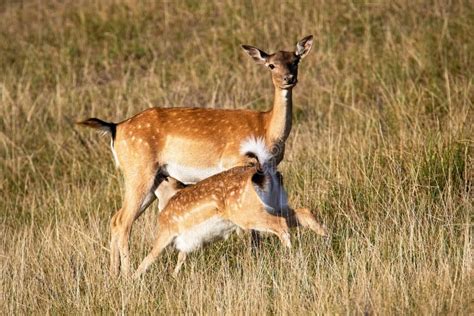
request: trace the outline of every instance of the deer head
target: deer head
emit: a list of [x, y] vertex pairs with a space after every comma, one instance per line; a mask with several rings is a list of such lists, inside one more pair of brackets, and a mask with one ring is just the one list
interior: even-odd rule
[[295, 52], [279, 51], [273, 54], [269, 54], [255, 47], [247, 45], [242, 45], [243, 50], [258, 64], [262, 64], [270, 69], [274, 86], [280, 89], [292, 89], [297, 84], [298, 66], [299, 62], [310, 52], [313, 42], [313, 35], [308, 35], [297, 43]]

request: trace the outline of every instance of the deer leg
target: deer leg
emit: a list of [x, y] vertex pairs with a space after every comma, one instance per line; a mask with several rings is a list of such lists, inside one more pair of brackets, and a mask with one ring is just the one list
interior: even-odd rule
[[261, 246], [261, 237], [260, 233], [256, 230], [251, 230], [251, 249], [254, 254]]
[[252, 213], [252, 215], [243, 220], [237, 218], [233, 219], [234, 223], [246, 229], [252, 229], [258, 231], [265, 232], [269, 232], [277, 235], [280, 240], [286, 247], [291, 248], [291, 244], [289, 236], [288, 227], [285, 219], [281, 217], [275, 216], [268, 213], [264, 210], [260, 210]]
[[305, 208], [298, 208], [293, 210], [292, 214], [288, 217], [289, 226], [292, 227], [298, 226], [307, 227], [312, 230], [317, 234], [323, 236], [328, 236], [327, 228], [323, 224], [319, 223], [309, 209]]
[[[138, 268], [133, 275], [133, 279], [138, 279], [149, 267], [156, 259], [161, 252], [171, 243], [175, 236], [169, 229], [158, 230], [158, 235], [154, 243], [153, 249], [151, 251], [140, 264]], [[179, 257], [178, 262], [179, 264]]]
[[119, 250], [117, 244], [117, 234], [114, 234], [115, 228], [118, 225], [117, 222], [120, 222], [121, 215], [122, 213], [122, 209], [119, 209], [113, 216], [110, 222], [111, 237], [110, 240], [110, 271], [113, 277], [117, 277], [119, 275], [120, 269], [120, 255]]
[[181, 269], [181, 268], [185, 261], [187, 256], [186, 252], [180, 251], [178, 255], [178, 258], [176, 266], [173, 273], [173, 277], [175, 277], [176, 278]]
[[156, 176], [154, 172], [142, 170], [128, 174], [132, 176], [125, 175], [125, 196], [123, 206], [113, 217], [111, 221], [111, 271], [114, 276], [118, 275], [119, 269], [125, 277], [130, 273], [129, 242], [132, 226], [134, 222], [147, 208], [155, 199], [154, 191], [157, 185]]
[[137, 196], [127, 197], [122, 208], [113, 218], [111, 225], [111, 255], [112, 273], [117, 276], [119, 268], [123, 275], [128, 276], [130, 269], [129, 246], [130, 235], [133, 223], [146, 208], [148, 203], [143, 204], [146, 198], [146, 194], [143, 192], [139, 192]]

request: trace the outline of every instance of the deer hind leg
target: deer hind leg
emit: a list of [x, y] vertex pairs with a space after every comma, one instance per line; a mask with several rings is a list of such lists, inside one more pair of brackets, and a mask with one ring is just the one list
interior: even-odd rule
[[119, 209], [113, 216], [110, 222], [111, 235], [110, 244], [110, 271], [112, 275], [112, 276], [116, 277], [119, 275], [120, 269], [120, 255], [119, 250], [117, 244], [117, 234], [114, 234], [115, 228], [118, 225], [117, 222], [120, 222], [121, 215], [122, 213], [122, 209]]
[[182, 266], [183, 265], [185, 261], [187, 256], [186, 252], [180, 251], [178, 255], [177, 263], [172, 276], [176, 278], [180, 271]]
[[288, 220], [289, 226], [292, 227], [298, 226], [307, 227], [312, 230], [317, 234], [323, 236], [328, 236], [328, 232], [326, 226], [323, 224], [319, 223], [309, 209], [305, 208], [298, 208], [293, 210], [292, 214], [289, 215]]
[[136, 170], [136, 172], [125, 174], [125, 195], [122, 208], [112, 217], [111, 224], [111, 240], [110, 244], [111, 252], [111, 273], [116, 277], [120, 270], [124, 276], [128, 276], [130, 269], [129, 246], [129, 242], [132, 226], [134, 222], [147, 208], [156, 198], [153, 192], [158, 184], [156, 180], [157, 178], [156, 171], [143, 169], [141, 170]]
[[140, 264], [138, 268], [133, 275], [133, 279], [138, 279], [149, 267], [156, 259], [161, 252], [172, 242], [175, 237], [174, 233], [168, 229], [160, 229], [159, 231], [152, 250], [151, 251]]

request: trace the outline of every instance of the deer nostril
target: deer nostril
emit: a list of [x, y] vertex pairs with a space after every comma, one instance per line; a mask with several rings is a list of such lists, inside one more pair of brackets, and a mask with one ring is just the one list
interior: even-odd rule
[[294, 75], [287, 75], [289, 76], [285, 76], [284, 79], [287, 83], [293, 83], [295, 78], [294, 79]]

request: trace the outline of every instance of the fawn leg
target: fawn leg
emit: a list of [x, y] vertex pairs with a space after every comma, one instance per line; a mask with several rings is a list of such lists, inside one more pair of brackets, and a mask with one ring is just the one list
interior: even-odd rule
[[178, 255], [178, 258], [176, 266], [173, 273], [173, 277], [175, 277], [176, 278], [178, 274], [179, 273], [181, 268], [185, 261], [187, 256], [186, 252], [180, 251]]
[[138, 279], [149, 267], [156, 259], [166, 246], [173, 240], [174, 236], [170, 230], [166, 229], [160, 230], [158, 231], [158, 235], [154, 243], [153, 249], [151, 251], [145, 258], [141, 263], [138, 268], [133, 275], [133, 279]]
[[252, 216], [250, 217], [245, 216], [245, 219], [241, 217], [233, 219], [234, 223], [246, 229], [250, 229], [263, 232], [269, 232], [277, 235], [280, 240], [286, 247], [291, 248], [291, 244], [289, 236], [288, 227], [287, 223], [285, 218], [280, 217], [272, 215], [268, 213], [264, 210], [257, 210], [259, 211], [251, 212]]
[[305, 208], [298, 208], [293, 210], [293, 214], [291, 214], [289, 218], [290, 226], [298, 226], [307, 227], [314, 231], [317, 234], [323, 236], [328, 236], [327, 228], [323, 224], [319, 223], [309, 209]]

